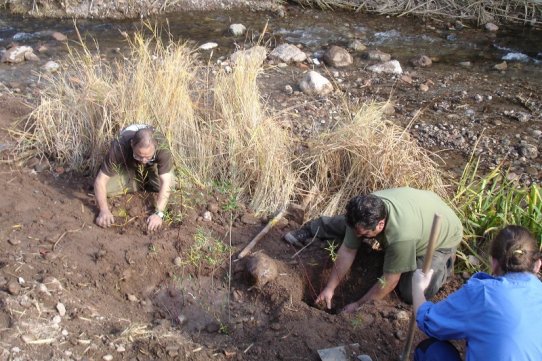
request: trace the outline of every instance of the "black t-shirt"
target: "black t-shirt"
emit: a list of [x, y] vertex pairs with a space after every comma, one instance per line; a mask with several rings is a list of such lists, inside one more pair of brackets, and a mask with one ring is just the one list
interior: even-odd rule
[[[108, 153], [105, 157], [100, 169], [103, 173], [110, 177], [118, 173], [119, 170], [134, 169], [144, 164], [137, 162], [133, 157], [133, 150], [131, 145], [131, 141], [136, 132], [131, 125], [119, 135], [117, 139], [113, 140], [111, 147]], [[145, 164], [146, 167], [150, 167], [156, 164], [158, 169], [158, 174], [161, 175], [170, 172], [173, 167], [172, 155], [163, 136], [155, 131], [153, 137], [157, 143], [154, 159]]]

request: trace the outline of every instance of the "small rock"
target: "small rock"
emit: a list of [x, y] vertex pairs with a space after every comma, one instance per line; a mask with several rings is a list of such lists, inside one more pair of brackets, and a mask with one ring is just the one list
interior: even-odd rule
[[204, 50], [210, 50], [215, 48], [218, 47], [218, 44], [214, 42], [207, 42], [209, 43], [205, 43], [199, 46], [199, 49]]
[[242, 24], [231, 24], [229, 28], [230, 33], [234, 36], [240, 36], [244, 34], [246, 30], [246, 27]]
[[220, 208], [218, 203], [214, 202], [210, 203], [206, 207], [208, 211], [214, 214], [216, 214], [219, 210]]
[[395, 108], [393, 103], [389, 102], [386, 102], [382, 108], [383, 112], [383, 114], [387, 115], [391, 115], [395, 114]]
[[2, 57], [1, 62], [10, 63], [20, 63], [24, 61], [26, 53], [30, 52], [31, 54], [34, 50], [29, 46], [14, 46], [9, 49], [4, 53]]
[[32, 52], [26, 52], [24, 56], [26, 61], [34, 61], [36, 62], [40, 60], [38, 56]]
[[21, 351], [20, 348], [15, 346], [15, 348], [14, 346], [11, 350], [11, 352], [16, 354], [20, 352]]
[[420, 84], [419, 87], [418, 87], [421, 92], [427, 92], [429, 90], [429, 86], [427, 84], [423, 83], [424, 84]]
[[53, 72], [57, 71], [60, 67], [61, 66], [57, 63], [53, 61], [49, 61], [42, 67], [45, 71], [49, 72]]
[[542, 130], [541, 130], [536, 129], [532, 131], [532, 136], [535, 137], [540, 137], [542, 134]]
[[120, 353], [125, 352], [126, 350], [124, 346], [123, 345], [119, 345], [118, 347], [117, 345], [116, 351]]
[[249, 213], [245, 213], [241, 218], [241, 222], [245, 223], [243, 224], [253, 225], [257, 225], [261, 223], [260, 219], [253, 214]]
[[37, 287], [38, 291], [42, 293], [46, 293], [44, 294], [50, 295], [50, 293], [46, 285], [42, 283], [39, 283]]
[[292, 95], [293, 93], [293, 89], [291, 85], [286, 85], [284, 89], [284, 92], [288, 95]]
[[394, 334], [395, 337], [399, 340], [404, 340], [405, 338], [405, 333], [401, 330], [397, 330]]
[[466, 68], [470, 68], [472, 65], [473, 64], [469, 61], [463, 61], [465, 62], [460, 62], [459, 65]]
[[8, 238], [8, 243], [15, 246], [15, 245], [19, 245], [21, 242], [20, 240], [11, 238], [9, 240]]
[[57, 31], [56, 31], [51, 34], [52, 38], [58, 41], [62, 41], [61, 42], [69, 40], [68, 39], [68, 37], [62, 33]]
[[413, 81], [411, 76], [406, 74], [403, 74], [400, 79], [402, 81], [408, 84], [412, 84]]
[[395, 315], [395, 319], [402, 321], [409, 320], [410, 318], [410, 313], [406, 311], [402, 310], [400, 311], [398, 311]]
[[138, 302], [138, 298], [134, 295], [133, 294], [129, 294], [128, 293], [127, 298], [130, 302]]
[[493, 67], [495, 70], [502, 71], [506, 70], [508, 66], [507, 67], [507, 63], [506, 61], [502, 61], [504, 62], [494, 65], [494, 67]]
[[20, 285], [24, 285], [25, 283], [25, 281], [23, 277], [18, 277], [18, 282]]
[[43, 45], [40, 45], [37, 49], [38, 53], [43, 53], [47, 51], [48, 51], [48, 50], [47, 46]]
[[304, 62], [307, 58], [306, 54], [297, 47], [293, 45], [289, 44], [281, 44], [271, 51], [269, 55], [270, 58], [277, 61], [281, 61], [286, 63], [299, 62]]
[[203, 220], [204, 221], [208, 222], [212, 221], [212, 213], [208, 211], [206, 211], [202, 214]]
[[261, 287], [269, 282], [274, 280], [278, 275], [277, 265], [273, 259], [263, 253], [258, 253], [253, 255], [248, 259], [246, 267], [248, 272], [253, 276], [254, 282], [257, 287]]
[[60, 316], [63, 317], [66, 315], [66, 309], [64, 305], [64, 304], [60, 303], [57, 303], [56, 308]]
[[324, 53], [323, 58], [324, 62], [329, 66], [336, 67], [345, 67], [350, 65], [353, 63], [353, 59], [350, 53], [345, 49], [341, 47], [333, 45]]
[[479, 103], [483, 101], [484, 99], [480, 94], [476, 94], [474, 97], [474, 100]]
[[65, 329], [64, 328], [61, 332], [62, 335], [66, 337], [67, 336], [69, 335], [69, 332]]
[[300, 80], [299, 86], [302, 92], [308, 95], [327, 95], [333, 91], [333, 87], [330, 81], [319, 73], [315, 71], [309, 71], [301, 81]]
[[49, 276], [42, 280], [42, 282], [51, 290], [56, 291], [62, 290], [63, 288], [60, 282], [55, 277]]
[[421, 55], [419, 56], [414, 58], [410, 60], [410, 63], [415, 67], [430, 67], [432, 64], [432, 59], [425, 55]]
[[367, 47], [361, 41], [357, 39], [354, 39], [348, 46], [348, 47], [356, 52], [361, 52], [365, 51]]
[[52, 323], [57, 325], [61, 323], [62, 319], [61, 316], [57, 315], [55, 315], [52, 320]]
[[379, 50], [372, 50], [367, 53], [367, 59], [374, 61], [387, 62], [391, 60], [391, 55], [387, 53], [385, 53]]
[[15, 296], [19, 294], [21, 290], [21, 288], [18, 282], [12, 281], [10, 282], [9, 282], [7, 287], [8, 293]]
[[181, 267], [183, 265], [182, 258], [178, 256], [176, 257], [175, 258], [173, 262], [176, 266]]
[[489, 22], [485, 24], [485, 29], [490, 32], [495, 32], [499, 30], [499, 27], [493, 23]]
[[358, 355], [357, 358], [359, 361], [372, 361], [371, 357], [368, 355], [363, 354], [365, 355]]
[[113, 356], [109, 354], [106, 355], [101, 358], [105, 361], [111, 361], [113, 360]]
[[237, 64], [242, 60], [248, 62], [252, 62], [259, 65], [263, 64], [267, 56], [267, 52], [265, 47], [261, 46], [255, 46], [249, 49], [241, 50], [237, 51], [231, 55], [230, 59], [233, 64]]
[[400, 63], [396, 60], [392, 60], [390, 61], [373, 65], [366, 68], [370, 71], [377, 73], [398, 74], [402, 74], [402, 69]]
[[518, 150], [519, 155], [528, 159], [534, 159], [538, 157], [538, 150], [537, 146], [530, 144], [524, 144], [519, 147]]

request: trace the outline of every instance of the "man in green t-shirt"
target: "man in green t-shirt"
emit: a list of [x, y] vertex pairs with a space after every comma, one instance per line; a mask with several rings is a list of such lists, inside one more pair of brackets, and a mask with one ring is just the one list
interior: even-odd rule
[[114, 224], [114, 217], [109, 208], [107, 201], [107, 196], [112, 196], [128, 192], [133, 192], [144, 190], [158, 192], [154, 213], [147, 218], [147, 229], [152, 232], [161, 226], [171, 190], [175, 187], [175, 180], [172, 155], [165, 143], [162, 135], [156, 133], [152, 127], [147, 125], [130, 125], [121, 132], [118, 138], [113, 141], [111, 147], [102, 164], [94, 183], [95, 196], [99, 211], [96, 222], [100, 227], [108, 227]]
[[357, 301], [347, 305], [343, 311], [352, 312], [358, 309], [360, 305], [368, 301], [381, 299], [397, 287], [400, 296], [408, 303], [412, 303], [411, 284], [413, 271], [422, 266], [435, 212], [441, 215], [442, 220], [441, 229], [436, 244], [436, 250], [432, 259], [433, 277], [430, 285], [426, 291], [426, 297], [432, 297], [446, 281], [453, 270], [456, 249], [462, 239], [463, 231], [461, 222], [452, 209], [437, 195], [433, 192], [405, 187], [378, 191], [371, 194], [353, 197], [346, 206], [345, 216], [321, 217], [310, 222], [300, 229], [286, 234], [283, 238], [289, 243], [299, 247], [314, 237], [325, 239], [343, 239], [334, 266], [326, 286], [317, 297], [316, 302], [325, 302], [327, 308], [331, 308], [331, 302], [336, 288], [348, 272], [355, 258], [357, 251], [364, 239], [374, 239], [379, 242], [385, 252], [382, 278], [372, 286], [370, 290]]

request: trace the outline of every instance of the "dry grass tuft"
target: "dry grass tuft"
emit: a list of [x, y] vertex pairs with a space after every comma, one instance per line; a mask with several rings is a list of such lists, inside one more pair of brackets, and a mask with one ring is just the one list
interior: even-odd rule
[[251, 207], [259, 212], [263, 210], [273, 212], [285, 207], [294, 193], [294, 187], [297, 181], [297, 176], [292, 167], [292, 139], [288, 133], [280, 127], [278, 123], [267, 115], [260, 102], [260, 94], [256, 80], [261, 69], [257, 61], [246, 57], [240, 57], [231, 75], [221, 71], [217, 76], [214, 97], [216, 111], [223, 117], [215, 124], [216, 132], [220, 138], [217, 143], [217, 162], [215, 167], [218, 172], [216, 179], [227, 179], [249, 199]]
[[542, 3], [538, 0], [501, 0], [495, 1], [473, 0], [443, 0], [409, 1], [369, 0], [295, 0], [300, 4], [306, 6], [314, 6], [328, 10], [338, 8], [357, 11], [373, 12], [382, 15], [392, 15], [403, 16], [409, 14], [423, 16], [434, 16], [475, 21], [479, 24], [484, 24], [491, 21], [504, 21], [527, 24], [528, 23], [538, 27], [542, 16]]
[[411, 186], [416, 188], [429, 189], [445, 196], [445, 190], [439, 173], [428, 152], [421, 148], [409, 135], [407, 131], [383, 119], [382, 104], [365, 104], [351, 118], [345, 111], [345, 115], [349, 119], [332, 130], [324, 133], [310, 142], [310, 154], [305, 163], [306, 189], [316, 189], [316, 196], [309, 212], [313, 216], [318, 214], [331, 215], [339, 213], [350, 198], [358, 194], [366, 194], [377, 190], [402, 186]]

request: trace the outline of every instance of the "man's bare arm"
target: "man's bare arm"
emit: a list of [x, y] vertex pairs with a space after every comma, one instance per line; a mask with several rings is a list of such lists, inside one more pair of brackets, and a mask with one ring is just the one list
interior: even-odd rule
[[99, 171], [94, 183], [94, 188], [95, 198], [99, 209], [99, 213], [96, 219], [97, 224], [102, 227], [107, 227], [111, 226], [114, 222], [114, 218], [109, 208], [107, 201], [107, 184], [109, 181], [110, 177], [101, 171]]
[[328, 281], [326, 286], [319, 295], [316, 300], [316, 304], [317, 303], [324, 301], [328, 309], [331, 308], [331, 302], [334, 292], [334, 291], [349, 271], [357, 253], [357, 249], [352, 249], [347, 247], [343, 244], [339, 249], [335, 263]]

